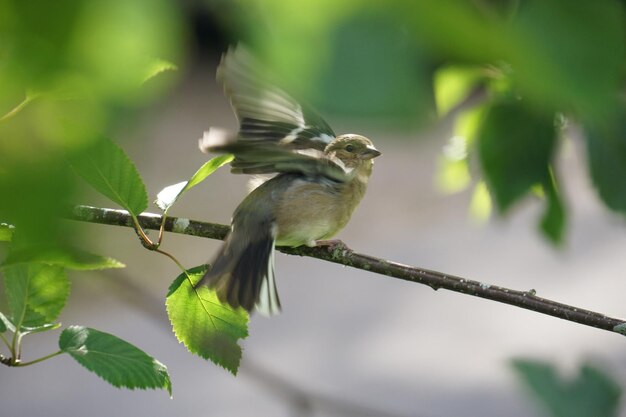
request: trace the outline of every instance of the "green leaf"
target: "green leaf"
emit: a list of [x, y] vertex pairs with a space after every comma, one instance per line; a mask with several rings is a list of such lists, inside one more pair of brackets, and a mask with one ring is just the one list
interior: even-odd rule
[[595, 417], [599, 416], [610, 417], [618, 415], [619, 398], [621, 394], [621, 390], [618, 384], [603, 372], [589, 365], [583, 365], [580, 369], [580, 373], [575, 379], [565, 380], [557, 375], [555, 368], [551, 364], [518, 359], [513, 362], [513, 366], [519, 376], [527, 387], [550, 413], [554, 417]]
[[623, 108], [620, 119], [607, 127], [587, 129], [587, 145], [591, 176], [600, 197], [609, 208], [622, 213], [626, 213], [626, 188], [623, 183], [626, 176], [626, 112]]
[[61, 333], [59, 340], [59, 346], [62, 351], [69, 354], [79, 363], [115, 387], [123, 387], [131, 389], [166, 389], [171, 396], [171, 383], [166, 366], [131, 344], [113, 335], [93, 329], [81, 326], [70, 326]]
[[13, 237], [14, 230], [14, 226], [4, 223], [0, 223], [0, 241], [11, 241]]
[[14, 324], [4, 313], [0, 312], [0, 322], [2, 323], [0, 326], [14, 333], [16, 329]]
[[61, 327], [63, 325], [60, 323], [46, 323], [41, 325], [33, 326], [22, 326], [20, 330], [23, 335], [31, 333], [38, 333], [53, 330], [55, 330]]
[[490, 216], [492, 209], [492, 201], [486, 185], [484, 181], [479, 181], [474, 188], [471, 199], [469, 209], [469, 213], [471, 218], [478, 223], [485, 223]]
[[166, 302], [167, 311], [176, 337], [186, 346], [189, 351], [213, 362], [236, 374], [241, 360], [241, 347], [237, 344], [237, 340], [248, 336], [247, 328], [248, 316], [245, 310], [241, 309], [234, 310], [227, 305], [221, 304], [213, 291], [203, 286], [194, 289], [193, 285], [200, 280], [206, 271], [206, 266], [200, 266], [187, 271], [189, 278], [183, 273], [176, 278], [170, 287]]
[[186, 185], [185, 191], [190, 189], [200, 183], [219, 168], [224, 165], [230, 162], [234, 159], [234, 155], [226, 154], [224, 155], [216, 156], [208, 161], [199, 168], [190, 179], [187, 186]]
[[476, 86], [484, 79], [483, 70], [475, 67], [450, 66], [438, 69], [434, 76], [435, 99], [439, 115], [442, 116], [446, 114], [465, 100]]
[[183, 193], [200, 183], [219, 168], [233, 160], [233, 155], [227, 154], [215, 157], [203, 164], [190, 179], [164, 188], [161, 192], [158, 193], [155, 203], [162, 210], [167, 211], [178, 199]]
[[325, 52], [324, 63], [310, 62], [312, 69], [324, 69], [318, 74], [313, 74], [313, 78], [301, 77], [309, 82], [308, 87], [322, 109], [332, 114], [363, 118], [369, 122], [377, 121], [392, 126], [425, 123], [436, 114], [432, 81], [432, 72], [436, 59], [429, 50], [423, 47], [417, 38], [407, 35], [406, 27], [398, 24], [397, 19], [382, 11], [374, 11], [363, 7], [354, 9], [352, 13], [342, 16], [325, 34], [318, 34], [318, 41]]
[[564, 236], [566, 215], [564, 207], [558, 191], [556, 181], [553, 174], [551, 172], [551, 178], [542, 187], [547, 199], [547, 205], [546, 210], [540, 222], [540, 227], [544, 235], [555, 244], [561, 243]]
[[598, 121], [610, 114], [616, 94], [623, 84], [623, 62], [626, 42], [624, 42], [624, 7], [615, 1], [607, 1], [527, 0], [521, 3], [517, 15], [510, 26], [513, 36], [504, 52], [512, 65], [517, 83], [524, 91], [524, 96], [542, 105], [550, 105], [559, 110], [574, 111], [581, 119]]
[[17, 329], [38, 327], [56, 320], [66, 303], [70, 288], [70, 284], [64, 269], [58, 266], [31, 263], [3, 267], [5, 290], [10, 311], [12, 315], [12, 322]]
[[101, 138], [83, 151], [72, 155], [71, 162], [76, 172], [98, 191], [133, 214], [138, 215], [146, 209], [148, 204], [146, 188], [135, 166], [122, 149], [112, 141], [106, 138]]
[[143, 84], [160, 74], [167, 71], [175, 71], [179, 68], [174, 64], [168, 61], [158, 58], [153, 60], [148, 64], [142, 82]]
[[534, 184], [544, 184], [549, 178], [549, 167], [555, 147], [556, 133], [553, 118], [532, 111], [521, 101], [504, 100], [495, 103], [488, 111], [478, 134], [479, 141], [478, 146], [479, 157], [488, 187], [492, 193], [497, 207], [501, 213], [506, 212], [512, 204], [528, 192]]
[[461, 191], [468, 187], [471, 180], [468, 163], [467, 138], [463, 136], [453, 136], [443, 149], [443, 155], [438, 159], [435, 178], [435, 182], [438, 189], [442, 192], [451, 194]]
[[124, 268], [124, 264], [114, 259], [94, 254], [73, 248], [57, 246], [30, 246], [19, 248], [13, 248], [2, 265], [5, 266], [32, 262], [52, 265], [56, 265], [75, 270], [99, 270], [113, 268]]
[[[0, 333], [2, 333], [6, 332], [8, 328], [4, 320], [5, 319], [0, 319]], [[4, 316], [1, 312], [2, 316]]]

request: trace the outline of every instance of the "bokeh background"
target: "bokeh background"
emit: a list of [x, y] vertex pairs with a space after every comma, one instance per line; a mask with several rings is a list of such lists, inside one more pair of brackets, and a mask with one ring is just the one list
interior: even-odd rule
[[[54, 221], [67, 202], [107, 207], [112, 205], [66, 171], [64, 157], [103, 133], [118, 142], [136, 163], [152, 199], [163, 187], [187, 179], [208, 157], [197, 150], [197, 139], [211, 126], [236, 129], [236, 120], [214, 76], [220, 56], [230, 45], [245, 41], [272, 68], [283, 86], [316, 106], [337, 133], [359, 133], [371, 137], [381, 151], [364, 201], [339, 237], [355, 250], [391, 260], [521, 290], [536, 289], [537, 295], [617, 317], [624, 316], [626, 228], [620, 211], [618, 185], [600, 199], [598, 178], [588, 160], [588, 130], [611, 131], [612, 122], [621, 119], [624, 80], [624, 2], [516, 1], [418, 2], [308, 1], [60, 1], [53, 4], [0, 0], [0, 115], [0, 153], [2, 212], [34, 239], [72, 240], [87, 250], [116, 258], [129, 266], [123, 270], [72, 273], [72, 294], [60, 321], [100, 329], [130, 341], [167, 365], [173, 382], [173, 400], [163, 391], [126, 391], [113, 388], [63, 355], [32, 367], [0, 370], [0, 414], [8, 416], [126, 415], [183, 416], [548, 416], [510, 366], [515, 357], [551, 362], [564, 378], [576, 378], [582, 363], [593, 364], [623, 386], [626, 381], [626, 345], [620, 336], [497, 303], [409, 283], [312, 259], [277, 255], [277, 277], [284, 313], [270, 319], [253, 315], [238, 377], [187, 352], [172, 334], [163, 303], [168, 287], [179, 271], [168, 259], [142, 249], [132, 229]], [[524, 190], [509, 207], [492, 203], [485, 193], [484, 165], [472, 147], [475, 111], [503, 96], [521, 101], [528, 114], [559, 115], [558, 140], [549, 167], [558, 180], [559, 202], [545, 197], [551, 188]], [[170, 214], [225, 224], [246, 192], [246, 178], [221, 169], [180, 201]], [[164, 246], [189, 267], [208, 261], [220, 242], [167, 234]], [[34, 358], [57, 349], [54, 334], [32, 335], [23, 355]], [[545, 227], [545, 207], [561, 207], [557, 221]], [[617, 183], [626, 165], [610, 165]], [[164, 71], [152, 78], [154, 65]]]

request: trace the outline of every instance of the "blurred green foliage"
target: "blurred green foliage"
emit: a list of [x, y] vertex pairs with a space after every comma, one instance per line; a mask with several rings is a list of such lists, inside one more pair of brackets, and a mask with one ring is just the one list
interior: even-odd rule
[[527, 388], [533, 395], [534, 399], [541, 404], [549, 416], [556, 417], [608, 417], [617, 416], [619, 412], [619, 402], [622, 390], [618, 384], [605, 372], [589, 364], [583, 364], [575, 377], [565, 378], [559, 375], [556, 368], [552, 364], [522, 359], [518, 359], [513, 362], [514, 369]]
[[[366, 123], [392, 128], [424, 125], [433, 119], [435, 102], [439, 115], [459, 119], [454, 135], [467, 141], [468, 151], [464, 159], [443, 157], [436, 183], [447, 192], [456, 192], [479, 182], [482, 175], [501, 214], [539, 185], [547, 202], [546, 212], [538, 225], [551, 242], [560, 242], [564, 236], [566, 211], [559, 194], [559, 174], [552, 164], [562, 132], [555, 121], [565, 118], [598, 133], [588, 137], [590, 153], [603, 159], [592, 163], [593, 180], [607, 206], [625, 213], [626, 191], [617, 176], [606, 175], [611, 167], [622, 171], [626, 154], [621, 144], [626, 138], [617, 126], [623, 119], [626, 60], [625, 4], [616, 0], [583, 1], [579, 0], [442, 0], [435, 2], [423, 0], [365, 1], [304, 0], [296, 2], [273, 0], [240, 0], [240, 24], [246, 34], [291, 87], [330, 113], [340, 116], [357, 117]], [[481, 155], [481, 174], [472, 173], [470, 161], [477, 152]], [[464, 134], [466, 113], [473, 113], [472, 138]], [[510, 111], [498, 111], [498, 102], [520, 102]], [[481, 98], [479, 113], [465, 105], [477, 96]], [[596, 147], [594, 137], [611, 136], [612, 144], [606, 139]], [[479, 177], [473, 182], [467, 176]]]
[[24, 0], [0, 0], [0, 218], [5, 222], [15, 225], [23, 242], [34, 240], [52, 242], [64, 236], [55, 220], [62, 209], [73, 199], [75, 177], [69, 170], [66, 158], [88, 145], [103, 133], [112, 131], [116, 126], [127, 122], [138, 108], [163, 90], [164, 83], [143, 83], [157, 72], [171, 68], [169, 61], [178, 62], [182, 57], [182, 26], [178, 7], [166, 0], [62, 0], [51, 2]]
[[[623, 128], [617, 126], [624, 118], [625, 44], [625, 4], [616, 0], [583, 1], [579, 0], [441, 0], [347, 1], [313, 0], [286, 2], [279, 0], [206, 0], [195, 5], [207, 8], [224, 26], [228, 38], [243, 38], [264, 57], [286, 87], [335, 117], [358, 117], [364, 125], [388, 128], [425, 127], [438, 116], [458, 119], [454, 135], [467, 143], [464, 158], [441, 156], [438, 184], [449, 193], [476, 186], [482, 177], [501, 212], [527, 195], [533, 186], [543, 187], [548, 209], [540, 224], [547, 237], [558, 243], [565, 229], [565, 206], [558, 195], [560, 173], [553, 166], [554, 152], [542, 153], [536, 147], [557, 149], [561, 128], [548, 133], [544, 127], [559, 116], [583, 125], [588, 134], [593, 179], [608, 206], [625, 213], [626, 193], [607, 167], [621, 168], [626, 157]], [[154, 75], [185, 63], [185, 33], [193, 32], [183, 19], [183, 5], [169, 0], [60, 0], [52, 3], [27, 0], [0, 0], [0, 196], [12, 196], [0, 202], [0, 220], [18, 226], [25, 238], [60, 238], [54, 218], [73, 197], [73, 178], [64, 159], [103, 134], [114, 136], [116, 127], [132, 121], [135, 110], [158, 97], [165, 84], [151, 81]], [[513, 117], [492, 109], [504, 100], [520, 102], [521, 112]], [[482, 155], [479, 174], [469, 162], [478, 154]], [[479, 110], [463, 104], [478, 96]], [[550, 173], [551, 191], [546, 189], [546, 171]], [[547, 133], [535, 138], [537, 130]], [[468, 114], [472, 120], [468, 135]]]

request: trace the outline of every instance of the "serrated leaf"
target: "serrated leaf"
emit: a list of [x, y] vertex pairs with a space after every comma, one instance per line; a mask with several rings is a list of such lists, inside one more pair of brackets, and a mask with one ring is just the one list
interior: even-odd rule
[[144, 77], [143, 76], [142, 84], [145, 83], [160, 74], [167, 71], [175, 71], [179, 68], [174, 64], [166, 60], [157, 58], [152, 60], [147, 66]]
[[587, 146], [591, 177], [600, 197], [609, 208], [622, 213], [626, 213], [626, 189], [623, 184], [626, 177], [626, 109], [622, 109], [618, 120], [609, 126], [587, 129]]
[[31, 263], [3, 267], [5, 290], [8, 303], [12, 316], [12, 322], [17, 329], [39, 327], [56, 320], [66, 303], [70, 288], [70, 284], [64, 269], [59, 266]]
[[94, 254], [73, 248], [57, 246], [30, 246], [19, 248], [13, 248], [1, 266], [13, 265], [32, 262], [52, 265], [56, 265], [75, 270], [98, 270], [114, 268], [124, 268], [124, 264], [114, 259]]
[[138, 215], [146, 209], [148, 204], [146, 188], [134, 164], [120, 147], [107, 138], [101, 138], [86, 149], [72, 156], [71, 161], [73, 167], [79, 175], [98, 191], [133, 214]]
[[589, 365], [583, 365], [580, 369], [580, 373], [575, 379], [565, 380], [558, 375], [554, 366], [546, 363], [518, 359], [513, 362], [513, 366], [517, 373], [528, 388], [550, 413], [554, 417], [595, 417], [600, 416], [607, 417], [618, 416], [619, 399], [621, 392], [619, 385], [605, 373]]
[[59, 340], [59, 346], [62, 351], [67, 353], [83, 366], [114, 386], [132, 389], [166, 389], [171, 396], [171, 383], [166, 366], [133, 345], [113, 335], [90, 328], [79, 326], [70, 326], [61, 333]]
[[227, 154], [214, 157], [201, 166], [196, 172], [188, 181], [184, 181], [164, 188], [161, 192], [158, 193], [155, 203], [158, 207], [164, 211], [167, 211], [178, 199], [183, 193], [200, 183], [219, 168], [233, 160], [233, 155]]
[[11, 241], [13, 237], [14, 230], [14, 226], [4, 223], [0, 223], [0, 241]]
[[494, 103], [486, 115], [478, 135], [479, 140], [478, 149], [481, 166], [488, 186], [501, 213], [507, 212], [511, 205], [527, 193], [533, 185], [545, 183], [549, 177], [549, 167], [554, 151], [556, 140], [556, 133], [553, 118], [532, 111], [520, 101], [506, 100]]
[[206, 270], [205, 265], [187, 270], [191, 283], [184, 273], [178, 276], [170, 287], [166, 302], [167, 312], [176, 337], [186, 346], [189, 351], [213, 362], [236, 374], [241, 360], [241, 347], [237, 344], [238, 340], [248, 336], [247, 328], [248, 314], [244, 309], [233, 310], [230, 306], [221, 304], [213, 291], [203, 286], [194, 289], [193, 285], [201, 279]]

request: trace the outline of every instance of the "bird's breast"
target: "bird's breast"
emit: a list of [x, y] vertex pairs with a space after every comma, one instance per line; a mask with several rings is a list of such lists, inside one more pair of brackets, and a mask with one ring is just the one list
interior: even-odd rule
[[329, 239], [345, 226], [362, 197], [365, 190], [365, 185], [361, 186], [355, 181], [342, 184], [333, 184], [302, 179], [296, 182], [282, 194], [279, 202], [276, 206], [275, 216], [277, 229], [276, 245], [295, 246], [310, 244], [316, 240]]

